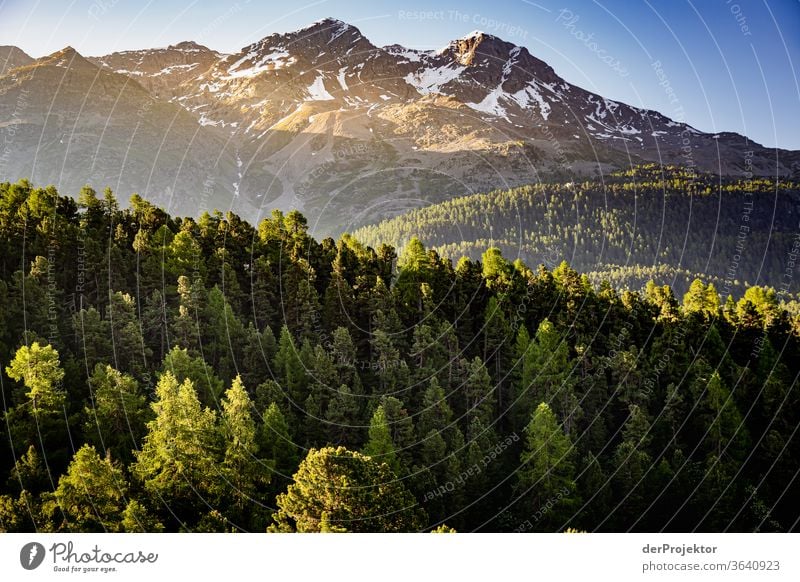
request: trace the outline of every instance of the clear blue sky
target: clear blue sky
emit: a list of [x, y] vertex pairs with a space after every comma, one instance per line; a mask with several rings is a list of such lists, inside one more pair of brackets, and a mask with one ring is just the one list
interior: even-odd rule
[[[119, 50], [163, 46], [184, 40], [195, 40], [222, 52], [231, 52], [272, 33], [294, 30], [329, 15], [354, 24], [376, 45], [397, 43], [421, 49], [435, 48], [478, 28], [525, 47], [551, 65], [563, 78], [607, 97], [658, 110], [673, 118], [682, 110], [683, 120], [704, 131], [738, 131], [765, 145], [800, 150], [800, 0], [558, 0], [459, 1], [307, 0], [276, 2], [245, 0], [230, 3], [183, 0], [133, 1], [123, 0], [0, 0], [0, 44], [15, 44], [36, 58], [70, 45], [85, 55], [100, 55]], [[672, 95], [661, 84], [652, 63], [659, 61]]]

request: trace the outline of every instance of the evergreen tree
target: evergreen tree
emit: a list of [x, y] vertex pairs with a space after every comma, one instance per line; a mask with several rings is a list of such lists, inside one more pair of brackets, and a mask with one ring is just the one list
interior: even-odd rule
[[64, 392], [60, 384], [64, 376], [64, 371], [60, 368], [59, 353], [49, 345], [42, 346], [37, 341], [28, 346], [24, 345], [18, 349], [14, 358], [6, 369], [8, 376], [14, 380], [23, 382], [26, 389], [25, 395], [29, 401], [34, 415], [58, 412], [63, 407], [65, 400]]
[[363, 450], [364, 454], [379, 462], [387, 464], [395, 474], [399, 474], [400, 470], [400, 465], [392, 438], [390, 429], [383, 406], [379, 405], [371, 419], [368, 434], [368, 440]]
[[90, 380], [90, 384], [93, 392], [92, 406], [84, 408], [85, 422], [84, 431], [89, 441], [102, 451], [109, 451], [115, 459], [127, 462], [132, 460], [133, 450], [138, 448], [145, 431], [145, 425], [149, 417], [149, 411], [144, 397], [137, 382], [131, 376], [125, 375], [110, 366], [98, 364]]
[[[525, 515], [536, 519], [535, 528], [540, 531], [551, 531], [562, 526], [571, 516], [571, 511], [575, 504], [576, 486], [575, 482], [572, 444], [547, 403], [541, 403], [534, 412], [526, 431], [527, 436], [524, 450], [520, 458], [522, 465], [518, 472], [517, 490], [524, 498]], [[549, 503], [553, 509], [545, 510]]]
[[229, 517], [236, 523], [246, 519], [251, 522], [254, 518], [252, 510], [258, 486], [269, 482], [269, 472], [263, 465], [258, 456], [259, 451], [256, 424], [252, 417], [253, 406], [242, 382], [237, 375], [232, 385], [226, 392], [222, 403], [221, 426], [222, 437], [226, 445], [222, 466], [224, 494], [232, 499], [233, 509]]
[[416, 504], [413, 497], [385, 464], [343, 447], [336, 448], [328, 447], [319, 450], [312, 449], [301, 464], [286, 492], [277, 497], [278, 512], [274, 516], [274, 531], [319, 532], [325, 530], [356, 532], [415, 532], [422, 528], [426, 518], [420, 510], [415, 510]]
[[289, 481], [290, 477], [297, 468], [299, 448], [295, 443], [290, 433], [288, 422], [278, 406], [273, 401], [263, 413], [258, 435], [259, 449], [261, 455], [272, 468], [271, 490], [276, 491], [284, 488]]
[[206, 363], [202, 357], [192, 357], [187, 349], [182, 349], [175, 346], [167, 355], [162, 366], [163, 373], [170, 372], [180, 384], [188, 379], [197, 392], [201, 405], [215, 409], [219, 408], [219, 400], [224, 389], [224, 383], [216, 374], [213, 368]]
[[180, 384], [171, 372], [166, 372], [156, 385], [156, 401], [151, 405], [156, 417], [147, 424], [148, 431], [141, 449], [135, 453], [136, 459], [131, 471], [142, 481], [146, 492], [168, 507], [173, 516], [182, 521], [197, 519], [197, 509], [213, 498], [216, 485], [221, 477], [218, 465], [220, 454], [215, 413], [208, 409], [202, 409], [192, 382], [189, 378]]
[[126, 499], [128, 486], [122, 469], [107, 456], [104, 460], [97, 452], [93, 446], [85, 445], [77, 451], [64, 476], [61, 477], [53, 496], [60, 510], [64, 520], [59, 529], [76, 532], [115, 532], [122, 531], [121, 515], [127, 504]]

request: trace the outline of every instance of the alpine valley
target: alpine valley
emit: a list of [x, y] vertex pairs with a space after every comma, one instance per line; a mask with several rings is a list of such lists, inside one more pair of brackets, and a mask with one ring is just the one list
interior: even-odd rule
[[0, 163], [1, 180], [29, 179], [75, 195], [87, 181], [97, 189], [109, 186], [125, 198], [133, 191], [175, 213], [193, 215], [203, 210], [231, 210], [254, 222], [274, 208], [301, 210], [316, 236], [334, 235], [458, 196], [547, 181], [596, 176], [648, 162], [680, 165], [729, 176], [792, 176], [800, 167], [800, 152], [765, 148], [736, 133], [707, 134], [655, 112], [607, 99], [568, 83], [526, 49], [477, 30], [437, 51], [418, 51], [397, 46], [376, 47], [353, 26], [330, 17], [295, 32], [271, 35], [229, 56], [190, 41], [163, 48], [123, 52], [85, 58], [70, 47], [35, 60], [16, 47], [0, 47], [0, 137], [6, 145]]

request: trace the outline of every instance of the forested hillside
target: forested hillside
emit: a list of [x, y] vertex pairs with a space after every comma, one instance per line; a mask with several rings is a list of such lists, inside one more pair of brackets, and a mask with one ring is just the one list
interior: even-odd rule
[[[172, 217], [134, 194], [124, 211], [109, 190], [103, 197], [86, 187], [75, 200], [24, 182], [0, 184], [0, 358], [5, 430], [0, 446], [0, 531], [463, 531], [790, 530], [800, 517], [797, 374], [800, 369], [800, 323], [795, 302], [783, 302], [770, 287], [749, 287], [738, 301], [721, 298], [712, 284], [695, 280], [684, 297], [676, 298], [668, 287], [648, 284], [642, 292], [618, 292], [608, 283], [596, 285], [564, 263], [552, 268], [508, 260], [492, 247], [478, 260], [449, 261], [411, 238], [398, 258], [391, 245], [365, 246], [352, 237], [314, 241], [301, 214], [276, 212], [254, 227], [232, 214], [205, 214], [198, 219]], [[615, 254], [625, 247], [625, 202], [632, 194], [621, 179], [604, 190], [610, 212], [589, 214], [598, 193], [588, 187], [523, 190], [475, 198], [551, 226], [568, 215], [583, 224], [603, 220]], [[467, 199], [433, 209], [416, 227], [436, 245], [447, 232], [432, 220], [444, 208], [463, 213], [462, 228], [478, 235], [485, 219]], [[585, 261], [600, 232], [565, 221], [562, 228], [583, 238], [576, 261]], [[717, 193], [703, 190], [692, 196], [693, 213], [718, 208]], [[733, 184], [728, 200], [775, 198], [765, 181], [750, 198]], [[679, 249], [671, 237], [660, 246], [637, 227], [636, 248]], [[664, 202], [639, 185], [635, 196], [641, 213]], [[410, 236], [411, 223], [400, 219], [380, 229], [395, 239]], [[731, 250], [731, 233], [724, 231], [717, 260]], [[692, 227], [688, 236], [698, 243], [708, 234]], [[667, 198], [679, 198], [680, 182], [670, 187]], [[570, 211], [573, 192], [581, 214]], [[790, 219], [778, 211], [775, 224]]]
[[765, 284], [795, 292], [800, 288], [793, 276], [785, 277], [787, 265], [800, 249], [800, 184], [761, 178], [733, 180], [673, 167], [646, 165], [585, 182], [545, 183], [459, 198], [416, 210], [354, 232], [354, 236], [366, 244], [387, 242], [401, 248], [413, 235], [454, 261], [464, 255], [476, 259], [491, 245], [500, 248], [507, 257], [520, 258], [529, 265], [544, 264], [554, 266], [566, 258], [574, 268], [587, 273], [594, 284], [606, 279], [618, 288], [641, 289], [648, 280], [670, 285], [681, 294], [697, 276], [713, 281], [721, 292], [740, 297], [748, 285]]

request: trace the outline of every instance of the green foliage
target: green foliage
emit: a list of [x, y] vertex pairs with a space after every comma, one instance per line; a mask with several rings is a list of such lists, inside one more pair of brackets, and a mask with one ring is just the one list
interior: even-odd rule
[[413, 497], [385, 464], [343, 447], [329, 447], [318, 450], [312, 449], [301, 464], [288, 490], [277, 498], [278, 512], [274, 515], [275, 523], [273, 531], [321, 532], [326, 531], [368, 532], [372, 531], [393, 532], [412, 532], [421, 530], [425, 519], [415, 507], [416, 503]]
[[208, 407], [217, 408], [219, 400], [224, 388], [224, 383], [215, 373], [213, 369], [206, 363], [202, 357], [192, 357], [185, 348], [174, 347], [165, 357], [162, 367], [163, 371], [172, 374], [179, 383], [189, 380], [196, 391], [201, 404]]
[[[573, 459], [574, 453], [572, 445], [549, 406], [542, 402], [536, 409], [526, 430], [525, 449], [520, 458], [522, 465], [518, 473], [517, 489], [526, 499], [528, 510], [531, 514], [540, 515], [539, 527], [545, 529], [556, 528], [570, 517], [569, 510], [574, 505], [576, 488]], [[545, 510], [550, 504], [554, 505], [553, 509]]]
[[65, 520], [59, 529], [77, 532], [117, 532], [123, 529], [121, 518], [126, 507], [127, 483], [122, 469], [111, 460], [110, 456], [101, 458], [93, 446], [85, 445], [77, 451], [64, 476], [60, 478], [53, 496]]
[[[595, 183], [535, 186], [437, 205], [380, 226], [405, 224], [400, 259], [389, 244], [371, 248], [352, 236], [314, 241], [301, 214], [275, 212], [255, 228], [231, 213], [206, 213], [197, 220], [172, 217], [136, 196], [125, 210], [112, 197], [83, 192], [81, 212], [75, 201], [26, 182], [0, 185], [0, 354], [7, 435], [0, 445], [0, 530], [264, 531], [277, 505], [275, 529], [326, 531], [425, 530], [444, 522], [462, 531], [534, 530], [559, 532], [569, 525], [592, 531], [744, 531], [789, 530], [797, 520], [800, 482], [795, 476], [800, 454], [793, 432], [800, 421], [794, 380], [800, 372], [800, 304], [787, 287], [746, 287], [753, 270], [743, 254], [737, 281], [715, 269], [733, 255], [738, 217], [728, 214], [743, 199], [743, 183], [713, 184], [728, 199], [721, 208], [705, 180], [651, 170], [635, 175], [644, 182], [634, 190], [629, 177], [611, 176], [604, 191]], [[763, 274], [783, 272], [793, 185], [754, 180], [748, 197], [755, 202], [747, 248], [756, 248], [765, 229], [760, 199], [777, 202], [774, 250], [763, 255]], [[687, 194], [693, 196], [693, 214], [718, 225], [714, 250], [695, 257], [713, 228], [664, 229], [660, 244], [652, 234], [686, 216]], [[518, 212], [523, 225], [537, 224], [538, 234], [521, 238], [520, 254], [534, 269], [509, 250], [520, 238], [503, 219]], [[318, 456], [328, 445], [348, 447], [341, 462]], [[454, 224], [463, 227], [465, 244], [447, 246]], [[488, 241], [478, 242], [488, 213], [496, 226]], [[595, 266], [598, 252], [628, 267]], [[469, 255], [454, 265], [443, 255], [463, 250]], [[629, 204], [635, 195], [640, 215], [633, 223]], [[567, 240], [574, 265], [560, 262]], [[617, 290], [636, 281], [644, 291]], [[676, 275], [674, 287], [656, 284]], [[363, 491], [343, 484], [369, 483]]]
[[60, 384], [65, 374], [60, 366], [58, 352], [49, 345], [42, 346], [38, 342], [34, 342], [29, 346], [23, 346], [18, 349], [14, 358], [6, 369], [7, 376], [17, 381], [22, 381], [27, 390], [25, 396], [29, 399], [35, 415], [42, 411], [54, 411], [59, 409], [63, 406], [65, 396]]
[[137, 383], [132, 377], [124, 374], [107, 365], [98, 364], [89, 380], [92, 391], [92, 405], [85, 408], [84, 413], [86, 418], [84, 430], [87, 437], [98, 449], [111, 452], [116, 459], [129, 462], [132, 458], [132, 451], [138, 448], [145, 431], [145, 425], [150, 416], [146, 400]]
[[133, 474], [141, 480], [146, 491], [156, 499], [165, 503], [180, 516], [184, 505], [195, 506], [212, 497], [220, 478], [218, 433], [215, 424], [216, 414], [208, 409], [202, 410], [192, 382], [189, 378], [179, 384], [172, 372], [166, 372], [159, 381], [156, 388], [156, 400], [151, 405], [156, 417], [147, 424], [148, 431], [141, 449], [136, 452], [136, 460], [132, 467]]
[[[669, 283], [680, 297], [699, 275], [725, 292], [741, 296], [750, 282], [767, 281], [776, 286], [782, 284], [785, 257], [792, 252], [796, 223], [791, 218], [800, 184], [783, 180], [721, 178], [717, 175], [688, 173], [682, 168], [647, 165], [593, 179], [567, 183], [545, 182], [456, 198], [417, 209], [357, 230], [353, 235], [368, 246], [388, 243], [401, 248], [409, 239], [457, 262], [463, 256], [490, 263], [489, 273], [495, 272], [496, 249], [508, 256], [519, 256], [528, 266], [557, 264], [564, 256], [596, 285], [607, 279], [616, 288], [641, 289], [650, 278], [660, 285]], [[741, 252], [740, 227], [748, 227], [745, 251]], [[733, 256], [740, 256], [734, 274], [729, 273]], [[793, 293], [799, 289], [796, 279], [788, 282]], [[742, 208], [751, 209], [743, 223]], [[486, 216], [491, 216], [491, 229], [487, 227]]]
[[363, 453], [368, 456], [379, 462], [387, 464], [395, 474], [399, 474], [399, 463], [392, 438], [390, 429], [383, 406], [381, 405], [376, 410], [371, 419], [368, 434], [368, 440], [364, 448]]

